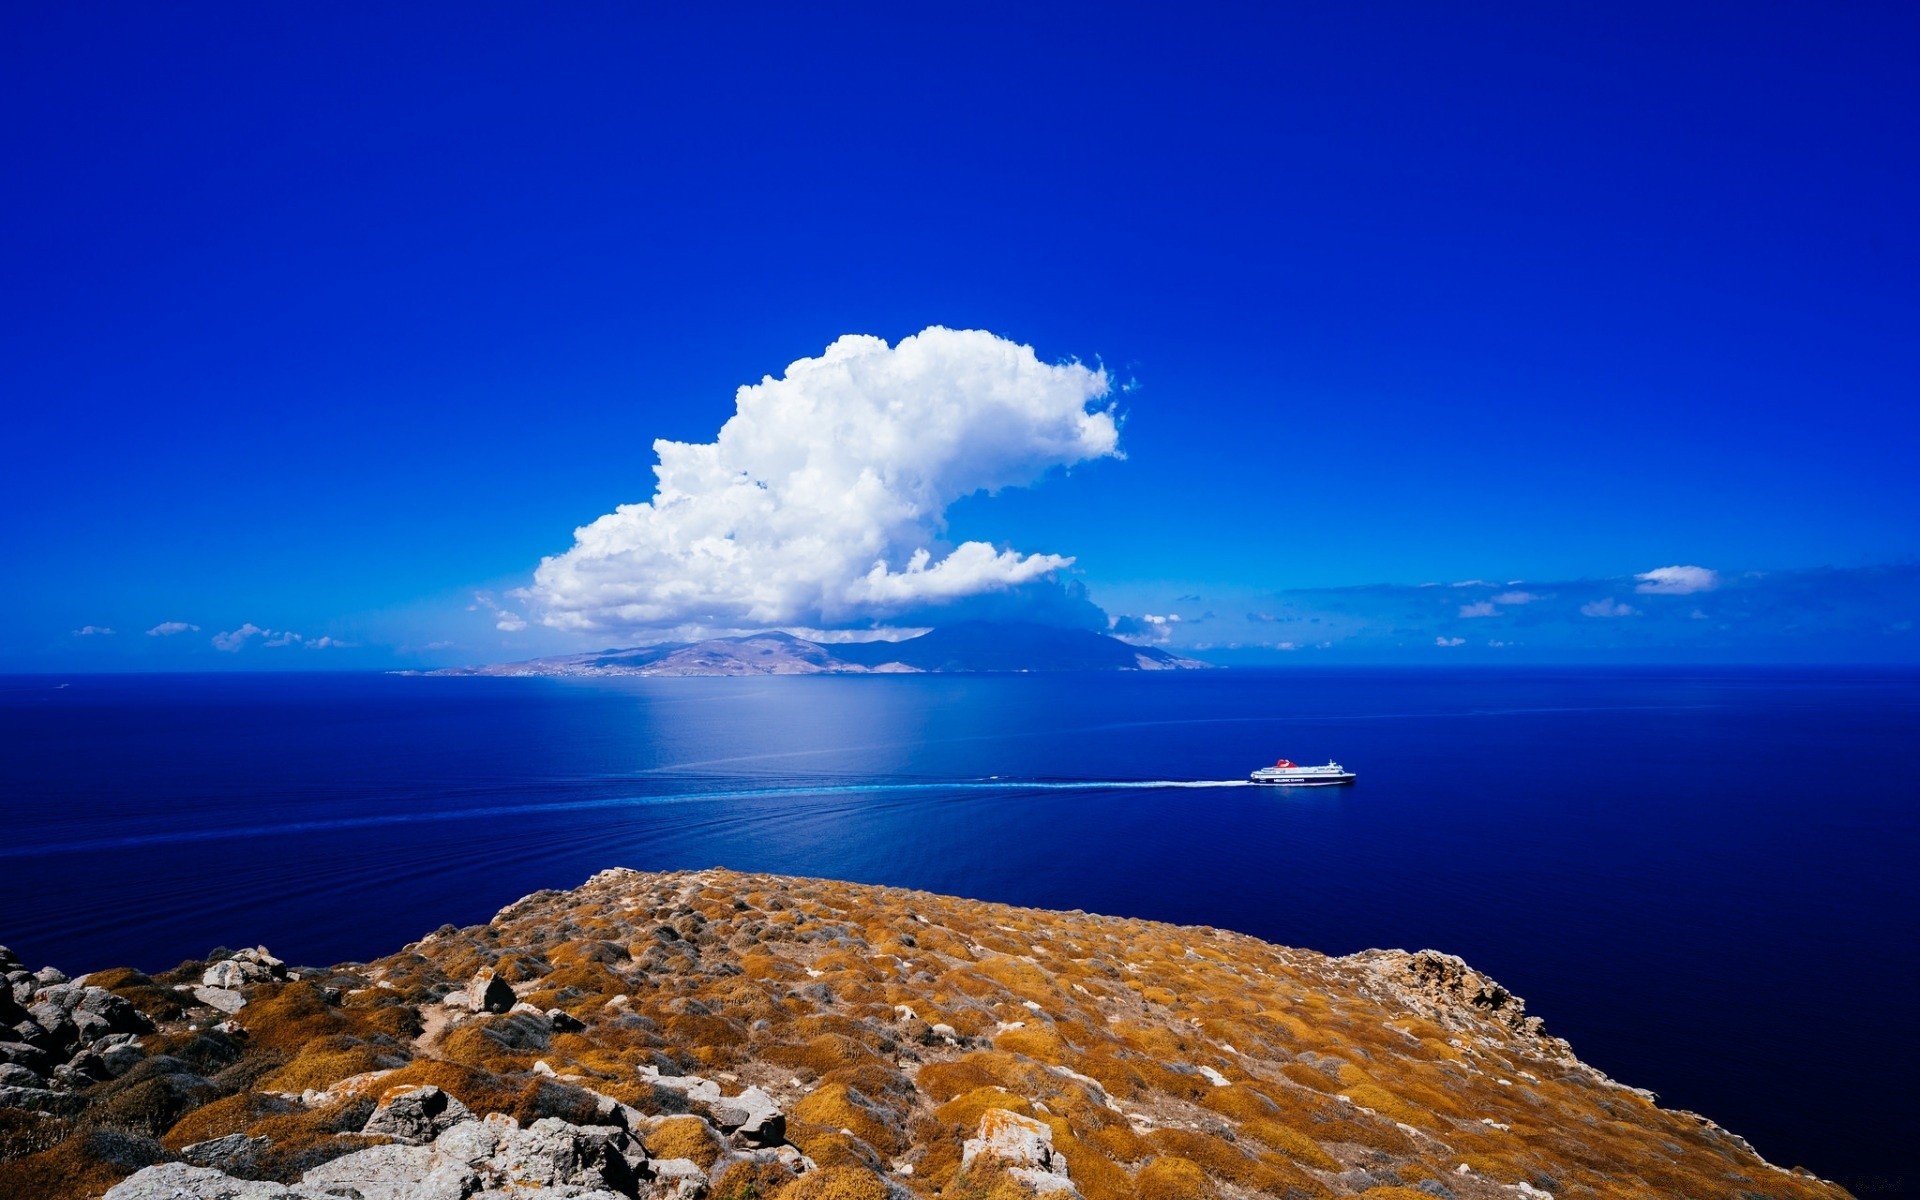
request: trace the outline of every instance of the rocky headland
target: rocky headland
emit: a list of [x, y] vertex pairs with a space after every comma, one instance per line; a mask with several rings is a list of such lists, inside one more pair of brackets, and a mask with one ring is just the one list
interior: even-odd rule
[[1210, 928], [1009, 907], [905, 890], [723, 871], [647, 874], [621, 869], [512, 903], [483, 927], [445, 927], [379, 961], [293, 969], [263, 949], [223, 952], [154, 976], [119, 968], [75, 979], [0, 956], [0, 1196], [129, 1200], [610, 1200], [663, 1197], [727, 1200], [964, 1200], [1371, 1196], [1386, 1200], [1506, 1200], [1547, 1197], [1845, 1197], [1839, 1186], [1765, 1163], [1743, 1139], [1587, 1067], [1507, 990], [1444, 953], [1376, 951], [1336, 958]]

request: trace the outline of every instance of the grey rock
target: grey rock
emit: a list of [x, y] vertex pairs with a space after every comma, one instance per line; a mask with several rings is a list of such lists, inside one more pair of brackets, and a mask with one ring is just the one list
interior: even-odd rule
[[508, 1013], [517, 1001], [510, 985], [496, 976], [490, 968], [483, 968], [468, 986], [467, 993], [472, 1009], [477, 1012]]
[[213, 964], [203, 973], [202, 982], [206, 986], [227, 989], [235, 989], [253, 984], [283, 981], [288, 978], [289, 973], [285, 963], [270, 953], [263, 946], [238, 951]]
[[467, 1121], [448, 1128], [435, 1139], [433, 1146], [436, 1155], [442, 1160], [462, 1163], [476, 1167], [494, 1157], [499, 1148], [501, 1123], [497, 1121]]
[[104, 1022], [106, 1027], [98, 1036], [147, 1033], [153, 1030], [152, 1023], [130, 1002], [104, 988], [91, 986], [84, 988], [73, 1011], [77, 1023], [81, 1013], [91, 1014]]
[[24, 965], [12, 951], [4, 945], [0, 945], [0, 972], [10, 973], [14, 971], [23, 969]]
[[584, 1022], [560, 1009], [556, 1008], [547, 1010], [545, 1015], [549, 1020], [554, 1031], [559, 1032], [579, 1032], [585, 1030], [586, 1026]]
[[249, 1172], [256, 1166], [261, 1153], [270, 1147], [271, 1141], [264, 1137], [252, 1137], [238, 1133], [185, 1146], [179, 1153], [191, 1165], [229, 1171]]
[[192, 992], [196, 1000], [203, 1004], [229, 1014], [236, 1013], [246, 1005], [246, 999], [240, 992], [227, 988], [211, 986], [195, 987]]
[[85, 1106], [80, 1096], [37, 1087], [0, 1086], [0, 1108], [13, 1108], [70, 1115]]
[[217, 1170], [176, 1162], [147, 1167], [123, 1180], [106, 1193], [106, 1200], [306, 1200], [300, 1194], [280, 1184], [236, 1179]]
[[70, 977], [63, 972], [51, 966], [44, 966], [38, 971], [34, 973], [34, 978], [44, 986], [63, 984], [69, 982]]
[[[52, 1064], [47, 1054], [42, 1050], [24, 1042], [0, 1040], [0, 1063], [16, 1065], [43, 1074]], [[12, 1033], [11, 1029], [4, 1029], [0, 1033]]]
[[131, 1070], [146, 1058], [146, 1051], [136, 1043], [123, 1043], [110, 1046], [99, 1054], [109, 1077], [117, 1078]]
[[405, 1143], [418, 1145], [433, 1141], [450, 1127], [473, 1120], [470, 1111], [456, 1099], [436, 1086], [424, 1085], [385, 1098], [363, 1126], [362, 1133], [388, 1136]]
[[97, 1082], [113, 1077], [103, 1058], [89, 1050], [83, 1050], [63, 1065], [55, 1068], [54, 1077], [70, 1087], [83, 1088]]
[[661, 1189], [660, 1194], [675, 1197], [679, 1200], [695, 1200], [706, 1195], [709, 1186], [706, 1174], [693, 1159], [674, 1159], [654, 1160], [651, 1164], [652, 1172]]
[[[56, 1003], [38, 999], [28, 1010], [31, 1021], [42, 1031], [42, 1041], [37, 1043], [50, 1050], [61, 1049], [73, 1045], [79, 1034], [66, 1009]], [[29, 1036], [24, 1039], [33, 1042], [33, 1038]]]
[[385, 1144], [345, 1155], [307, 1171], [301, 1179], [302, 1190], [345, 1195], [348, 1188], [362, 1200], [459, 1200], [478, 1188], [478, 1181], [472, 1171], [458, 1164], [436, 1162], [431, 1147]]
[[45, 1083], [44, 1078], [27, 1067], [8, 1062], [0, 1062], [0, 1087], [41, 1088]]
[[758, 1087], [749, 1087], [740, 1094], [709, 1105], [709, 1110], [715, 1123], [725, 1132], [737, 1134], [746, 1144], [754, 1146], [772, 1146], [784, 1141], [785, 1116], [771, 1096]]

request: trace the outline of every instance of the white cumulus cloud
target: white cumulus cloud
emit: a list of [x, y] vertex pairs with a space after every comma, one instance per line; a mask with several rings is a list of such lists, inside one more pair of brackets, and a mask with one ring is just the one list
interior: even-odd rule
[[1507, 591], [1493, 597], [1491, 602], [1497, 605], [1525, 605], [1541, 598], [1537, 594], [1525, 591]]
[[1599, 618], [1625, 617], [1637, 615], [1638, 610], [1622, 602], [1617, 602], [1611, 597], [1581, 605], [1580, 611], [1583, 616]]
[[1717, 571], [1687, 564], [1657, 568], [1635, 576], [1638, 583], [1635, 589], [1637, 593], [1663, 595], [1686, 595], [1715, 589], [1719, 583]]
[[112, 635], [116, 632], [113, 628], [88, 624], [72, 631], [74, 636], [103, 636]]
[[325, 636], [315, 641], [310, 641], [297, 632], [273, 630], [248, 622], [237, 629], [213, 634], [211, 641], [215, 648], [227, 652], [238, 652], [256, 637], [262, 647], [279, 648], [304, 644], [313, 648], [327, 648], [344, 645]]
[[969, 541], [949, 548], [943, 540], [946, 508], [966, 495], [1033, 483], [1054, 468], [1120, 454], [1108, 373], [1076, 363], [1044, 364], [1030, 348], [988, 333], [932, 327], [891, 346], [878, 337], [851, 335], [736, 393], [736, 411], [711, 443], [654, 442], [656, 485], [651, 500], [627, 504], [575, 531], [573, 548], [542, 561], [524, 595], [547, 627], [586, 633], [686, 628], [842, 627], [888, 621], [967, 599], [1043, 586], [1074, 559]]
[[198, 625], [180, 621], [165, 621], [147, 630], [147, 636], [154, 637], [167, 637], [187, 632], [200, 632]]
[[1435, 640], [1435, 646], [1449, 648], [1464, 645], [1466, 639], [1459, 637], [1455, 637], [1437, 636]]
[[1497, 610], [1493, 601], [1484, 601], [1460, 606], [1458, 614], [1462, 618], [1470, 618], [1491, 617], [1497, 615]]

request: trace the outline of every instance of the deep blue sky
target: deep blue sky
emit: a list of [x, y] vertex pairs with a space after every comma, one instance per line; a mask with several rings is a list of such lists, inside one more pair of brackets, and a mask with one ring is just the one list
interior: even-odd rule
[[[896, 339], [931, 324], [991, 329], [1054, 358], [1096, 359], [1141, 386], [1124, 397], [1126, 456], [952, 510], [954, 535], [1073, 555], [1094, 598], [1115, 613], [1252, 609], [1279, 590], [1465, 580], [1616, 580], [1672, 563], [1739, 571], [1911, 563], [1920, 546], [1920, 449], [1919, 20], [1910, 6], [1328, 6], [970, 7], [966, 10], [461, 6], [380, 8], [13, 6], [1, 35], [0, 384], [5, 396], [0, 667], [288, 664], [211, 650], [208, 636], [246, 623], [355, 642], [328, 661], [352, 665], [492, 656], [521, 649], [465, 609], [474, 588], [511, 589], [581, 523], [650, 493], [653, 438], [707, 441], [732, 410], [733, 390], [855, 331]], [[195, 635], [144, 637], [161, 620], [200, 625]]]

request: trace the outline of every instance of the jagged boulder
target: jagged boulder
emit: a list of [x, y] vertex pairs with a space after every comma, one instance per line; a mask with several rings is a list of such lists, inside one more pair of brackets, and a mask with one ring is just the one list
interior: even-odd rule
[[976, 1136], [963, 1142], [962, 1175], [977, 1162], [990, 1162], [1005, 1169], [1008, 1175], [1031, 1187], [1037, 1195], [1079, 1196], [1078, 1190], [1068, 1177], [1066, 1158], [1052, 1147], [1052, 1129], [1042, 1122], [1005, 1109], [991, 1108], [982, 1114]]
[[786, 1116], [770, 1095], [758, 1087], [749, 1087], [736, 1096], [726, 1098], [708, 1105], [713, 1122], [724, 1132], [737, 1135], [747, 1145], [761, 1147], [779, 1145], [785, 1138]]
[[492, 968], [482, 968], [467, 987], [466, 995], [472, 1011], [502, 1014], [512, 1011], [517, 999], [510, 984], [496, 976]]
[[473, 1120], [465, 1105], [435, 1085], [397, 1087], [384, 1094], [361, 1130], [366, 1134], [387, 1136], [404, 1143], [417, 1145], [433, 1141], [442, 1133], [456, 1125]]

